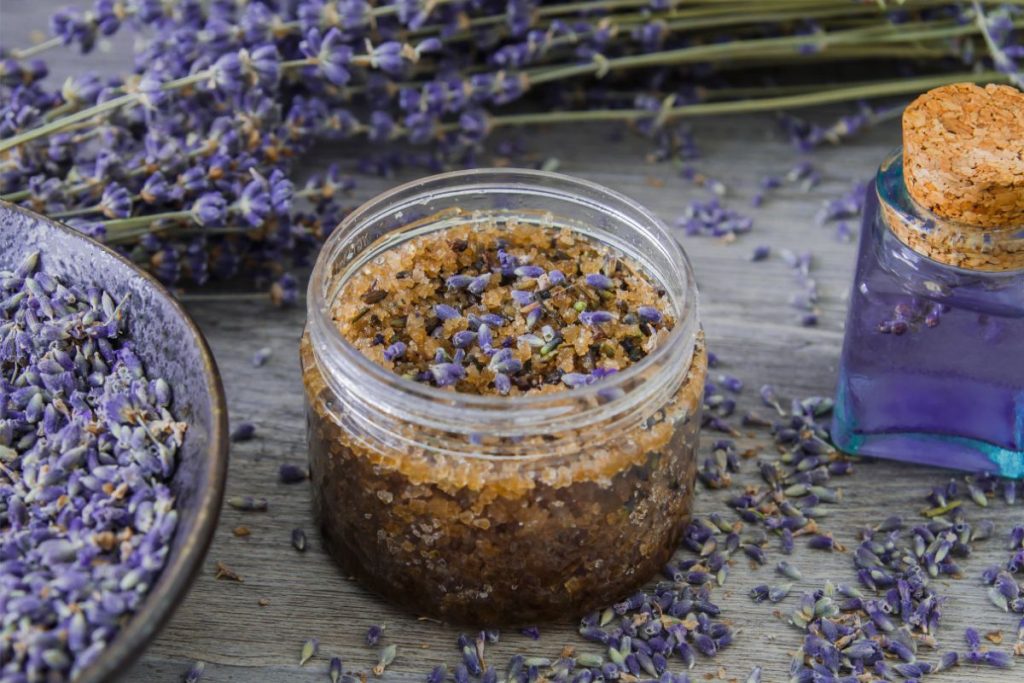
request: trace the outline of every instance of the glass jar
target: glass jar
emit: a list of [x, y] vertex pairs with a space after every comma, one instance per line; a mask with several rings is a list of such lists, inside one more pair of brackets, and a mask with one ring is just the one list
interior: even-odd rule
[[[1024, 220], [1013, 219], [1011, 201], [966, 201], [974, 193], [983, 198], [993, 186], [974, 184], [975, 175], [987, 160], [978, 161], [972, 150], [985, 149], [984, 137], [1020, 142], [1023, 136], [993, 127], [983, 131], [971, 130], [974, 109], [958, 98], [985, 102], [984, 89], [958, 85], [950, 91], [928, 93], [907, 110], [920, 121], [904, 119], [904, 140], [914, 145], [894, 154], [881, 165], [865, 208], [840, 369], [833, 434], [836, 445], [846, 452], [1015, 477], [1024, 477]], [[956, 108], [955, 122], [937, 121], [922, 100], [944, 110]], [[1024, 186], [1010, 189], [1007, 195], [1024, 207]], [[927, 131], [940, 124], [949, 139]], [[966, 149], [956, 149], [960, 139]]]
[[[448, 173], [407, 184], [377, 197], [348, 216], [323, 247], [309, 284], [308, 319], [300, 350], [308, 410], [309, 455], [315, 513], [329, 552], [345, 571], [397, 603], [420, 614], [479, 625], [520, 624], [579, 613], [624, 596], [660, 570], [673, 553], [692, 508], [697, 439], [707, 361], [697, 310], [697, 293], [692, 271], [680, 246], [655, 216], [625, 197], [592, 183], [551, 173], [495, 169]], [[565, 391], [509, 397], [457, 393], [414, 382], [370, 361], [344, 340], [331, 317], [332, 304], [347, 278], [383, 253], [418, 235], [468, 223], [486, 228], [510, 220], [571, 229], [610, 246], [642, 265], [665, 289], [676, 324], [666, 340], [636, 364], [591, 385]]]

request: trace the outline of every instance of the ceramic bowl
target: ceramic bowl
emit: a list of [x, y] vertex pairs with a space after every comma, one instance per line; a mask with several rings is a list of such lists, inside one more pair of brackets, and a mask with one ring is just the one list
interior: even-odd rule
[[214, 359], [203, 336], [184, 309], [159, 282], [120, 255], [68, 227], [11, 204], [0, 202], [0, 269], [14, 267], [30, 252], [40, 251], [40, 267], [67, 282], [101, 287], [117, 299], [131, 293], [130, 334], [150, 376], [164, 377], [173, 388], [172, 414], [189, 424], [172, 483], [180, 518], [166, 566], [138, 609], [99, 658], [76, 679], [76, 683], [97, 683], [111, 680], [124, 673], [165, 624], [184, 597], [200, 569], [217, 524], [225, 486], [228, 458], [228, 422], [223, 388]]

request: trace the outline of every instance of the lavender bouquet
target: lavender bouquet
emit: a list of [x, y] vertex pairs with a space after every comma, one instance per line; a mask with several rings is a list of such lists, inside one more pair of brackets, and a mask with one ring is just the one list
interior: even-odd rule
[[[824, 128], [786, 117], [788, 132], [802, 148], [837, 141], [890, 114], [867, 103], [874, 98], [911, 94], [956, 80], [1021, 82], [1019, 29], [1024, 23], [1021, 2], [778, 0], [680, 1], [670, 0], [384, 0], [375, 5], [362, 0], [182, 0], [97, 0], [90, 10], [61, 10], [51, 18], [52, 38], [32, 46], [0, 51], [0, 198], [39, 210], [121, 250], [170, 285], [244, 276], [283, 304], [297, 298], [297, 282], [288, 269], [303, 266], [344, 212], [340, 200], [353, 181], [336, 166], [296, 187], [294, 163], [317, 141], [364, 138], [376, 143], [399, 142], [386, 164], [417, 162], [430, 170], [475, 164], [481, 142], [494, 130], [513, 125], [620, 120], [658, 141], [662, 159], [685, 151], [674, 122], [687, 117], [773, 110], [857, 100], [853, 113]], [[46, 85], [47, 67], [38, 55], [63, 47], [87, 53], [105, 36], [127, 29], [138, 33], [134, 64], [122, 78], [109, 79], [85, 72], [54, 90]], [[889, 78], [852, 82], [865, 65], [882, 61]]]

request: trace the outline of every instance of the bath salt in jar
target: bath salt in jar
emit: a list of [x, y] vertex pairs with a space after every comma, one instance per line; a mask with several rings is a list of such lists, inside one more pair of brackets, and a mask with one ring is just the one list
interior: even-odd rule
[[1024, 477], [1024, 94], [1010, 86], [958, 84], [931, 90], [912, 103], [903, 114], [903, 149], [883, 163], [867, 202], [843, 348], [833, 433], [836, 444], [847, 452], [1016, 477]]
[[555, 174], [521, 170], [476, 170], [444, 174], [407, 184], [377, 197], [348, 216], [323, 247], [309, 286], [307, 325], [300, 349], [308, 410], [309, 455], [315, 514], [331, 557], [367, 586], [417, 614], [479, 625], [507, 625], [575, 615], [621, 598], [660, 571], [675, 550], [692, 510], [697, 440], [707, 362], [692, 271], [682, 249], [656, 217], [627, 198], [595, 184]]

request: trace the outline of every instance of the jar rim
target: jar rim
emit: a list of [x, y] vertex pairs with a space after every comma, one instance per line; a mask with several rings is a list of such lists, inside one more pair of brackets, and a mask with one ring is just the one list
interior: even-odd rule
[[[323, 245], [308, 284], [307, 314], [314, 354], [319, 358], [324, 347], [353, 365], [361, 378], [369, 381], [365, 391], [388, 393], [399, 391], [407, 398], [457, 406], [461, 409], [490, 413], [512, 409], [519, 415], [540, 417], [569, 398], [575, 401], [597, 399], [618, 388], [643, 379], [644, 372], [675, 351], [685, 350], [687, 359], [692, 357], [699, 329], [698, 295], [691, 266], [683, 248], [658, 217], [630, 197], [595, 182], [559, 173], [521, 168], [478, 168], [431, 175], [401, 184], [369, 199], [345, 217]], [[673, 305], [682, 308], [676, 324], [662, 343], [638, 362], [593, 384], [557, 392], [512, 396], [483, 395], [448, 390], [405, 378], [374, 362], [346, 340], [329, 314], [334, 301], [328, 301], [323, 284], [330, 275], [331, 257], [358, 226], [402, 206], [412, 205], [431, 193], [430, 187], [446, 184], [448, 191], [469, 192], [483, 184], [507, 184], [512, 182], [555, 193], [561, 188], [578, 188], [623, 206], [643, 222], [634, 221], [670, 260], [684, 283], [683, 301], [673, 301]], [[563, 189], [559, 194], [567, 198], [572, 196]], [[372, 248], [372, 244], [359, 251], [363, 253]], [[657, 281], [667, 288], [660, 276]]]

